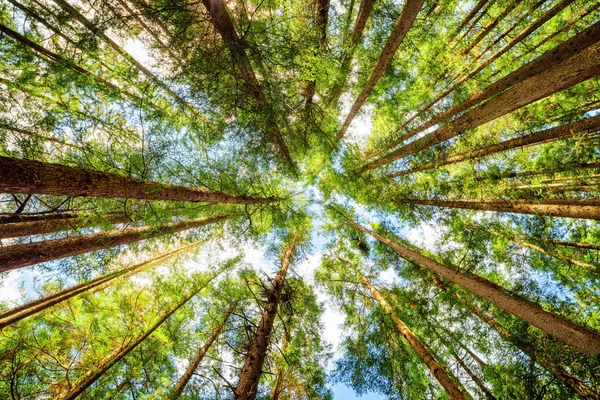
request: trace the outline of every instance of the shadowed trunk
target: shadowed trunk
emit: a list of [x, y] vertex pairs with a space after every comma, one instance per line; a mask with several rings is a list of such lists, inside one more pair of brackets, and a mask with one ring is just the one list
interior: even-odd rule
[[213, 223], [225, 220], [233, 216], [239, 215], [243, 213], [225, 214], [191, 220], [178, 221], [159, 226], [144, 226], [80, 236], [9, 246], [0, 248], [0, 272], [5, 272], [27, 266], [82, 254], [89, 252], [111, 248], [173, 233], [201, 227]]
[[195, 356], [191, 361], [183, 375], [177, 383], [170, 398], [172, 399], [176, 399], [180, 397], [191, 378], [206, 354], [223, 329], [228, 320], [234, 311], [238, 304], [237, 300], [230, 308], [225, 315], [223, 319], [213, 330], [211, 334], [204, 344], [199, 350]]
[[110, 282], [119, 277], [126, 276], [130, 276], [141, 271], [143, 267], [155, 262], [169, 257], [175, 254], [188, 249], [193, 246], [197, 246], [200, 242], [196, 242], [171, 251], [160, 254], [147, 260], [124, 269], [107, 274], [93, 279], [88, 282], [79, 284], [56, 293], [51, 294], [15, 307], [0, 314], [0, 330], [5, 327], [45, 310], [50, 307], [72, 298], [80, 294], [95, 288], [103, 289]]
[[514, 150], [536, 145], [540, 145], [561, 139], [571, 137], [577, 134], [587, 131], [594, 131], [600, 128], [600, 116], [595, 116], [578, 121], [533, 133], [510, 140], [505, 141], [483, 148], [474, 150], [469, 152], [447, 157], [438, 161], [388, 175], [389, 178], [393, 178], [460, 162], [468, 160], [477, 159], [509, 150]]
[[[325, 49], [327, 36], [327, 29], [330, 3], [329, 0], [316, 0], [317, 8], [315, 26], [320, 34], [318, 47], [320, 52]], [[316, 80], [310, 80], [305, 91], [306, 101], [305, 113], [309, 113], [311, 109], [316, 88]]]
[[263, 204], [279, 201], [275, 198], [259, 198], [247, 196], [241, 196], [200, 188], [195, 188], [166, 184], [124, 176], [119, 174], [30, 160], [5, 157], [0, 157], [0, 193], [42, 194], [59, 196], [117, 198], [202, 202], [236, 204]]
[[[281, 364], [277, 369], [275, 381], [271, 394], [270, 400], [278, 400], [283, 390], [284, 376], [286, 369], [285, 364]], [[281, 354], [285, 354], [287, 347], [289, 338], [287, 337], [291, 336], [290, 332], [285, 328], [282, 337], [282, 341], [280, 350]], [[287, 362], [284, 358], [284, 363]]]
[[88, 220], [83, 220], [76, 218], [68, 218], [60, 219], [52, 218], [44, 220], [25, 222], [21, 222], [4, 224], [0, 223], [0, 239], [13, 238], [54, 233], [67, 230], [86, 228], [106, 223], [115, 224], [127, 223], [131, 222], [131, 218], [114, 213], [107, 213], [98, 218], [92, 218]]
[[288, 268], [297, 243], [297, 238], [292, 238], [282, 255], [281, 266], [273, 282], [268, 294], [268, 298], [263, 310], [261, 320], [257, 328], [244, 362], [237, 385], [233, 394], [233, 400], [253, 400], [256, 396], [263, 365], [267, 353], [273, 326], [276, 316]]
[[335, 145], [342, 139], [353, 120], [363, 106], [371, 92], [391, 62], [393, 57], [413, 23], [425, 0], [407, 0], [405, 4], [380, 55], [364, 86], [355, 101], [335, 140]]
[[538, 305], [521, 297], [507, 293], [503, 288], [477, 275], [466, 275], [444, 265], [405, 246], [390, 240], [349, 220], [347, 221], [353, 227], [370, 235], [397, 252], [402, 258], [428, 269], [438, 275], [460, 286], [479, 297], [483, 298], [501, 309], [514, 315], [526, 322], [555, 337], [563, 342], [576, 348], [585, 354], [594, 355], [600, 353], [600, 334], [559, 315], [545, 311]]
[[390, 316], [397, 330], [407, 341], [411, 347], [417, 354], [432, 374], [442, 386], [451, 399], [467, 399], [464, 393], [460, 390], [456, 384], [444, 370], [425, 346], [402, 320], [396, 314], [386, 300], [364, 275], [351, 263], [347, 263], [357, 274], [363, 286], [369, 290], [375, 299], [386, 313]]

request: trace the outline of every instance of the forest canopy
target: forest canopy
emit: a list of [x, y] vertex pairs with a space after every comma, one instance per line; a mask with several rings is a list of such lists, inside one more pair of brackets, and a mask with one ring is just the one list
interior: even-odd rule
[[349, 387], [355, 394], [390, 399], [599, 399], [600, 395], [600, 2], [589, 0], [201, 0], [0, 0], [0, 399], [342, 399], [340, 388]]

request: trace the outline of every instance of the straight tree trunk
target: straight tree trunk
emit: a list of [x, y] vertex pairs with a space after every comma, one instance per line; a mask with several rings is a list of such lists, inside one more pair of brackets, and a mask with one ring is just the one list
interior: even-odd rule
[[[514, 172], [504, 173], [491, 177], [496, 180], [510, 178], [514, 178], [529, 177], [541, 175], [552, 175], [556, 173], [560, 173], [583, 170], [592, 169], [600, 169], [600, 161], [595, 163], [580, 163], [567, 165], [557, 168], [535, 171], [530, 171]], [[478, 181], [482, 181], [487, 178], [481, 177], [476, 177], [475, 180]]]
[[578, 53], [509, 89], [504, 92], [436, 130], [381, 157], [359, 168], [356, 172], [361, 173], [387, 164], [424, 150], [450, 139], [458, 136], [468, 130], [474, 129], [497, 118], [596, 76], [600, 75], [600, 34], [596, 38], [596, 43], [582, 50]]
[[245, 360], [238, 382], [233, 394], [233, 400], [253, 400], [256, 396], [264, 362], [268, 349], [273, 326], [277, 313], [278, 306], [280, 301], [287, 271], [298, 240], [295, 236], [286, 247], [281, 260], [281, 266], [273, 282], [269, 292], [267, 302], [264, 307], [261, 319], [247, 354]]
[[488, 1], [489, 0], [479, 0], [479, 1], [470, 12], [462, 21], [456, 30], [454, 36], [460, 33], [470, 22], [473, 18], [482, 8]]
[[79, 284], [56, 293], [51, 294], [15, 307], [0, 314], [0, 330], [23, 319], [43, 311], [55, 305], [95, 288], [104, 288], [111, 281], [119, 277], [126, 276], [130, 276], [136, 273], [141, 272], [142, 268], [150, 264], [169, 257], [175, 254], [188, 249], [199, 244], [198, 241], [171, 251], [160, 254], [147, 260], [124, 269], [107, 274], [93, 279], [88, 282]]
[[[284, 364], [278, 367], [276, 372], [275, 383], [271, 392], [271, 396], [269, 400], [278, 400], [283, 390], [284, 376], [286, 369]], [[289, 339], [287, 338], [292, 336], [286, 329], [282, 336], [282, 341], [280, 350], [281, 354], [285, 354]]]
[[330, 96], [328, 100], [328, 104], [337, 104], [343, 88], [347, 80], [350, 69], [351, 63], [357, 48], [361, 41], [366, 24], [374, 5], [375, 0], [361, 0], [361, 4], [358, 13], [347, 52], [343, 56], [340, 71], [341, 69], [340, 76], [333, 87], [332, 87]]
[[202, 347], [198, 351], [194, 358], [191, 361], [183, 375], [177, 383], [170, 398], [172, 399], [176, 399], [180, 397], [205, 355], [211, 347], [214, 342], [220, 334], [228, 320], [234, 311], [238, 304], [237, 300], [230, 308], [225, 315], [223, 319], [213, 330], [211, 334]]
[[245, 45], [235, 29], [234, 25], [227, 8], [222, 0], [201, 0], [209, 14], [211, 22], [229, 49], [238, 73], [250, 91], [258, 106], [261, 109], [268, 115], [269, 123], [264, 128], [271, 132], [273, 139], [279, 150], [280, 156], [284, 161], [292, 170], [296, 169], [295, 164], [293, 160], [277, 124], [273, 111], [268, 103], [261, 86], [255, 74], [249, 59], [245, 51]]
[[9, 131], [26, 135], [33, 138], [39, 138], [45, 141], [51, 142], [61, 146], [65, 146], [73, 149], [80, 150], [84, 150], [80, 146], [70, 143], [56, 139], [50, 136], [46, 136], [43, 134], [28, 130], [9, 125], [2, 122], [0, 122], [0, 129], [4, 129]]
[[600, 354], [600, 334], [559, 315], [545, 311], [538, 305], [519, 296], [509, 294], [499, 286], [487, 280], [476, 275], [466, 275], [444, 265], [409, 248], [382, 236], [349, 220], [347, 221], [351, 226], [372, 236], [395, 251], [404, 259], [421, 266], [450, 281], [460, 286], [479, 297], [516, 316], [528, 323], [553, 336], [565, 343], [578, 349], [583, 353], [590, 355]]
[[189, 220], [178, 221], [159, 226], [150, 226], [134, 227], [121, 230], [116, 230], [87, 235], [9, 246], [0, 248], [0, 272], [5, 272], [27, 266], [82, 254], [89, 252], [111, 248], [190, 229], [201, 227], [213, 223], [225, 220], [238, 214], [225, 214]]
[[166, 184], [129, 177], [117, 174], [25, 159], [20, 159], [5, 157], [0, 157], [0, 193], [42, 194], [59, 196], [117, 198], [157, 200], [168, 200], [235, 204], [264, 204], [278, 201], [274, 198], [259, 198], [247, 196], [241, 196], [200, 188], [195, 188]]
[[369, 290], [375, 299], [386, 313], [391, 317], [394, 324], [399, 333], [404, 337], [411, 347], [417, 354], [430, 371], [442, 386], [451, 399], [460, 399], [467, 400], [467, 396], [463, 393], [435, 359], [425, 346], [410, 329], [396, 314], [393, 309], [382, 295], [362, 273], [353, 265], [348, 263], [356, 272], [363, 286]]
[[89, 20], [74, 7], [65, 0], [53, 0], [62, 10], [66, 12], [74, 19], [84, 26], [91, 32], [98, 37], [116, 52], [133, 65], [146, 76], [153, 81], [180, 104], [193, 110], [193, 107], [190, 105], [148, 69], [139, 62], [109, 37], [105, 33], [105, 32], [94, 23]]
[[469, 376], [472, 380], [479, 388], [484, 394], [487, 400], [496, 400], [496, 398], [487, 388], [482, 381], [468, 366], [453, 350], [449, 349], [457, 362]]
[[34, 10], [15, 0], [6, 0], [14, 6], [20, 9], [42, 24], [48, 29], [65, 40], [65, 41], [71, 45], [76, 45], [76, 43], [70, 38], [54, 26], [51, 24]]
[[600, 116], [596, 116], [526, 135], [513, 139], [501, 142], [484, 148], [474, 150], [469, 152], [447, 157], [438, 161], [388, 175], [389, 178], [393, 178], [460, 162], [468, 160], [478, 159], [502, 152], [506, 151], [519, 149], [531, 146], [539, 145], [565, 138], [571, 137], [582, 132], [589, 131], [595, 131], [600, 129]]
[[13, 238], [54, 233], [62, 231], [95, 226], [103, 223], [118, 224], [122, 224], [131, 222], [131, 218], [115, 213], [108, 213], [103, 215], [101, 219], [95, 218], [85, 221], [76, 218], [66, 219], [50, 219], [37, 221], [12, 223], [4, 224], [0, 223], [0, 239]]
[[351, 123], [362, 107], [373, 89], [391, 62], [393, 57], [414, 21], [425, 0], [407, 0], [393, 28], [389, 38], [383, 49], [381, 54], [376, 63], [360, 93], [356, 99], [335, 140], [336, 145], [344, 136]]
[[186, 297], [171, 310], [165, 314], [143, 334], [129, 344], [121, 347], [112, 352], [108, 357], [104, 358], [96, 368], [87, 371], [74, 385], [67, 393], [53, 397], [56, 400], [72, 400], [76, 398], [117, 363], [126, 356], [162, 325], [165, 321], [194, 297], [199, 294], [205, 286], [223, 271], [219, 271], [214, 275], [205, 283]]
[[447, 110], [437, 115], [428, 121], [411, 130], [389, 144], [386, 148], [390, 149], [411, 138], [423, 131], [435, 125], [445, 121], [458, 114], [483, 101], [501, 93], [507, 89], [524, 81], [536, 75], [570, 57], [574, 55], [578, 52], [592, 45], [600, 39], [600, 23], [596, 23], [563, 43], [526, 64], [480, 91], [474, 94], [467, 99], [451, 107]]
[[519, 214], [531, 214], [543, 216], [548, 216], [600, 220], [600, 201], [593, 199], [549, 199], [540, 201], [518, 200], [490, 199], [469, 199], [447, 200], [403, 199], [399, 203], [418, 205], [422, 205], [449, 208], [455, 208], [486, 211], [518, 213]]
[[[330, 0], [316, 0], [317, 11], [316, 14], [315, 26], [320, 33], [319, 40], [319, 51], [323, 51], [325, 49], [327, 37], [327, 31], [329, 12]], [[316, 89], [316, 80], [313, 79], [309, 81], [305, 91], [306, 97], [306, 105], [305, 112], [309, 112], [312, 106], [314, 96]]]
[[54, 220], [65, 220], [79, 218], [86, 216], [86, 214], [76, 212], [62, 211], [48, 211], [50, 212], [30, 213], [15, 213], [8, 215], [4, 215], [0, 216], [0, 224], [20, 223], [31, 222], [47, 221]]

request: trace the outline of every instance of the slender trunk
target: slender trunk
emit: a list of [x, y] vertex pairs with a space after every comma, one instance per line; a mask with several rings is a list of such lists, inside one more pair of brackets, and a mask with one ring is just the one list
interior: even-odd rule
[[130, 379], [128, 378], [127, 378], [122, 381], [117, 386], [114, 391], [107, 396], [105, 400], [112, 400], [116, 394], [120, 393], [122, 390], [131, 385]]
[[580, 51], [574, 55], [509, 89], [436, 130], [381, 157], [363, 166], [357, 170], [359, 173], [382, 166], [396, 160], [401, 159], [460, 135], [468, 130], [476, 128], [499, 117], [596, 76], [600, 74], [600, 34], [595, 37], [596, 43]]
[[51, 294], [15, 307], [0, 314], [0, 330], [23, 319], [43, 311], [55, 305], [95, 288], [105, 288], [108, 283], [119, 277], [130, 276], [141, 271], [143, 267], [158, 261], [169, 257], [175, 254], [188, 249], [199, 244], [198, 241], [174, 250], [162, 253], [147, 260], [124, 269], [107, 274], [93, 279], [88, 282], [79, 284], [56, 293]]
[[81, 75], [96, 81], [116, 92], [137, 100], [141, 102], [144, 100], [136, 95], [123, 90], [110, 82], [107, 81], [102, 78], [97, 76], [55, 53], [32, 41], [15, 31], [1, 24], [0, 25], [0, 31], [13, 39], [23, 46], [31, 49], [44, 57], [41, 58], [46, 58], [63, 65], [75, 72]]
[[76, 45], [76, 42], [67, 36], [41, 16], [34, 10], [15, 0], [6, 0], [14, 6], [20, 9], [42, 24], [48, 29], [65, 40], [65, 41], [71, 45]]
[[[549, 358], [547, 352], [543, 351], [539, 351], [532, 345], [521, 340], [515, 336], [505, 327], [489, 314], [483, 311], [477, 304], [473, 303], [469, 304], [456, 292], [448, 289], [435, 273], [431, 272], [429, 277], [434, 285], [444, 291], [449, 291], [454, 298], [464, 307], [470, 310], [480, 319], [494, 330], [505, 340], [511, 343], [525, 354], [538, 363], [560, 381], [587, 400], [592, 400], [598, 398], [594, 395], [594, 391], [584, 382], [572, 375]], [[547, 336], [546, 341], [553, 341], [555, 340]]]
[[225, 220], [235, 215], [241, 215], [241, 212], [236, 214], [225, 214], [191, 220], [178, 221], [159, 226], [148, 226], [136, 227], [93, 234], [46, 241], [15, 245], [0, 248], [0, 272], [5, 272], [27, 266], [82, 254], [89, 252], [111, 248], [190, 229], [201, 227], [209, 224]]
[[494, 20], [494, 21], [484, 28], [474, 40], [473, 42], [468, 45], [465, 49], [461, 51], [461, 54], [465, 55], [468, 53], [484, 39], [499, 23], [509, 13], [523, 1], [521, 0], [516, 0], [508, 3], [508, 4]]
[[[319, 40], [318, 45], [319, 51], [323, 51], [326, 47], [327, 33], [327, 29], [329, 14], [329, 0], [316, 0], [317, 9], [316, 16], [315, 26], [319, 32]], [[305, 112], [310, 112], [311, 106], [312, 108], [313, 99], [316, 89], [316, 80], [313, 79], [309, 81], [305, 91], [306, 97], [306, 103]]]
[[388, 175], [389, 178], [393, 178], [460, 162], [468, 160], [478, 159], [502, 152], [506, 151], [519, 149], [531, 146], [545, 144], [559, 139], [571, 137], [582, 132], [596, 130], [600, 129], [600, 116], [595, 116], [563, 125], [519, 137], [514, 139], [501, 142], [487, 147], [456, 155], [447, 157], [438, 161]]
[[55, 218], [44, 220], [28, 222], [23, 222], [4, 224], [0, 224], [0, 239], [13, 238], [54, 233], [62, 231], [95, 226], [106, 223], [114, 224], [118, 224], [131, 222], [131, 218], [115, 213], [108, 213], [101, 216], [101, 218], [95, 218], [84, 221], [77, 218], [65, 219], [55, 219]]
[[418, 205], [423, 205], [448, 208], [455, 208], [486, 211], [518, 213], [519, 214], [533, 214], [543, 216], [549, 216], [600, 220], [600, 201], [593, 199], [550, 199], [538, 201], [520, 200], [488, 199], [469, 199], [447, 200], [403, 199], [402, 199], [399, 203]]
[[269, 292], [267, 302], [264, 306], [262, 316], [244, 363], [237, 385], [233, 394], [233, 400], [253, 400], [256, 396], [262, 369], [268, 348], [274, 322], [277, 314], [277, 310], [281, 297], [287, 271], [297, 243], [297, 238], [292, 238], [282, 255], [281, 266], [273, 282]]
[[438, 275], [462, 287], [472, 293], [486, 300], [500, 308], [518, 317], [524, 321], [555, 337], [563, 342], [576, 348], [585, 354], [594, 355], [600, 353], [600, 334], [557, 314], [545, 311], [538, 305], [519, 296], [509, 294], [499, 286], [477, 275], [466, 275], [446, 266], [407, 247], [386, 238], [349, 220], [348, 223], [357, 229], [365, 232], [396, 251], [402, 258], [428, 269]]
[[335, 140], [335, 145], [342, 139], [354, 118], [366, 101], [371, 92], [391, 62], [393, 57], [414, 21], [425, 0], [407, 0], [395, 24], [384, 48], [360, 93], [356, 99]]
[[165, 44], [157, 33], [141, 18], [140, 14], [133, 10], [125, 0], [117, 0], [117, 3], [127, 12], [132, 16], [133, 16], [140, 26], [159, 44], [161, 48], [168, 52], [171, 57], [175, 60], [175, 55], [171, 51], [170, 47], [166, 43]]
[[390, 316], [398, 332], [404, 337], [411, 347], [417, 354], [430, 371], [442, 386], [451, 399], [462, 399], [467, 400], [467, 396], [460, 390], [456, 384], [444, 370], [425, 346], [402, 320], [396, 314], [393, 309], [382, 295], [360, 271], [353, 265], [349, 264], [356, 272], [361, 282], [371, 293], [385, 312]]
[[88, 214], [77, 213], [79, 212], [57, 211], [49, 211], [47, 212], [33, 213], [29, 214], [23, 213], [15, 213], [8, 215], [4, 215], [0, 216], [0, 224], [19, 223], [42, 221], [57, 220], [63, 220], [79, 218], [86, 216]]
[[548, 238], [541, 238], [538, 240], [541, 240], [545, 242], [557, 245], [573, 247], [581, 249], [583, 249], [600, 250], [600, 245], [593, 244], [589, 243], [573, 242], [563, 241], [550, 239]]
[[479, 388], [485, 395], [487, 400], [496, 400], [496, 398], [487, 388], [482, 381], [455, 352], [449, 349], [457, 362], [469, 376], [472, 380]]
[[81, 196], [109, 198], [120, 198], [158, 200], [168, 200], [236, 204], [264, 204], [278, 201], [274, 198], [257, 198], [244, 195], [240, 196], [201, 188], [195, 188], [166, 184], [129, 177], [117, 174], [25, 159], [20, 159], [5, 157], [0, 157], [0, 192], [4, 193], [39, 194], [80, 197]]
[[105, 32], [94, 23], [89, 20], [74, 7], [64, 0], [53, 0], [59, 7], [70, 15], [74, 19], [87, 28], [91, 32], [98, 37], [116, 52], [132, 64], [140, 71], [159, 86], [179, 103], [187, 107], [192, 108], [188, 103], [170, 88], [148, 69], [139, 62], [109, 37], [105, 33]]
[[238, 304], [236, 300], [225, 315], [223, 319], [213, 330], [211, 334], [204, 344], [199, 350], [195, 356], [191, 361], [183, 375], [177, 383], [171, 395], [171, 399], [176, 399], [180, 397], [205, 355], [211, 347], [214, 342], [220, 334], [228, 320], [234, 311]]
[[51, 142], [59, 145], [68, 147], [79, 150], [83, 150], [81, 147], [74, 144], [65, 142], [54, 138], [50, 136], [45, 136], [42, 134], [38, 133], [28, 130], [9, 125], [2, 122], [0, 122], [0, 129], [4, 129], [12, 132], [19, 133], [35, 138], [39, 138], [45, 141]]
[[350, 44], [347, 51], [343, 56], [340, 70], [340, 76], [333, 87], [332, 87], [328, 101], [329, 104], [337, 104], [343, 88], [346, 82], [349, 73], [352, 60], [362, 38], [363, 32], [376, 0], [361, 0], [361, 3], [356, 21], [351, 38]]
[[585, 269], [596, 271], [600, 270], [600, 268], [597, 266], [574, 259], [569, 257], [563, 256], [557, 253], [550, 250], [546, 250], [541, 247], [528, 242], [509, 235], [505, 235], [499, 232], [487, 229], [485, 230], [496, 236], [505, 238], [519, 245], [530, 249], [542, 254], [548, 255], [559, 260], [576, 265]]
[[[581, 170], [594, 169], [600, 169], [600, 161], [595, 163], [580, 163], [567, 165], [557, 168], [535, 171], [531, 171], [513, 172], [503, 173], [492, 176], [493, 179], [496, 180], [510, 178], [514, 178], [529, 177], [541, 175], [551, 175], [557, 173], [561, 173]], [[482, 181], [488, 178], [482, 177], [476, 177], [474, 181]]]
[[489, 0], [479, 0], [479, 1], [470, 12], [462, 21], [458, 27], [453, 35], [454, 37], [458, 34], [470, 23], [473, 18], [482, 8], [488, 1]]
[[194, 297], [199, 294], [204, 287], [212, 280], [218, 276], [223, 271], [219, 271], [208, 280], [179, 303], [170, 311], [165, 314], [143, 334], [134, 341], [115, 350], [109, 356], [104, 358], [96, 368], [87, 371], [74, 385], [68, 392], [54, 397], [54, 399], [67, 400], [72, 400], [76, 398], [81, 394], [98, 379], [102, 376], [113, 366], [126, 356], [162, 325], [165, 321]]
[[292, 170], [296, 169], [295, 164], [293, 160], [277, 124], [273, 111], [268, 103], [261, 86], [255, 74], [249, 59], [245, 51], [245, 45], [235, 29], [234, 25], [226, 6], [222, 0], [201, 0], [209, 14], [211, 22], [229, 49], [238, 73], [250, 91], [258, 106], [261, 109], [268, 115], [268, 124], [264, 128], [272, 133], [272, 138], [279, 150], [279, 155]]
[[[283, 390], [284, 376], [286, 368], [283, 362], [277, 369], [275, 381], [271, 394], [270, 400], [278, 400]], [[288, 336], [291, 336], [287, 330], [284, 330], [282, 337], [281, 349], [280, 350], [283, 355], [287, 349], [288, 341]], [[285, 358], [283, 361], [286, 362]]]

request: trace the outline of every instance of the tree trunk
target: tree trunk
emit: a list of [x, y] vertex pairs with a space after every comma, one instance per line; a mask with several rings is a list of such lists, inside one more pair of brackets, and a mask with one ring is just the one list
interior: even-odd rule
[[62, 211], [48, 211], [50, 212], [30, 213], [15, 213], [8, 215], [4, 215], [0, 216], [0, 224], [20, 223], [31, 222], [47, 221], [54, 220], [65, 220], [79, 218], [89, 215], [76, 212]]
[[25, 159], [20, 159], [5, 157], [0, 157], [0, 193], [40, 194], [77, 197], [84, 196], [93, 197], [185, 201], [236, 204], [264, 204], [277, 201], [277, 198], [257, 198], [244, 195], [240, 196], [201, 188], [195, 188], [166, 184], [129, 177], [117, 174]]
[[469, 376], [472, 380], [479, 388], [485, 395], [487, 400], [496, 400], [495, 396], [490, 392], [480, 379], [468, 366], [455, 352], [449, 349], [455, 359], [458, 363]]
[[[276, 372], [275, 383], [271, 392], [271, 396], [269, 400], [278, 400], [283, 390], [284, 376], [286, 368], [284, 364], [278, 367]], [[288, 342], [288, 336], [291, 336], [289, 332], [284, 329], [284, 332], [282, 336], [282, 341], [280, 350], [281, 354], [285, 354], [287, 348]], [[282, 361], [287, 362], [285, 359]]]
[[596, 76], [600, 74], [600, 34], [595, 38], [596, 43], [582, 50], [573, 56], [549, 68], [502, 93], [434, 131], [379, 158], [361, 167], [356, 171], [359, 173], [376, 168], [426, 149], [460, 135], [468, 130], [476, 128], [499, 117]]
[[425, 205], [429, 206], [500, 212], [505, 212], [523, 214], [531, 214], [543, 216], [548, 216], [600, 220], [600, 201], [595, 199], [550, 199], [538, 201], [522, 200], [484, 199], [431, 200], [420, 199], [402, 199], [399, 204]]
[[483, 148], [474, 150], [469, 152], [447, 157], [438, 161], [388, 175], [389, 178], [393, 178], [460, 162], [467, 160], [477, 159], [509, 150], [514, 150], [536, 145], [540, 145], [561, 139], [571, 137], [582, 132], [600, 129], [600, 116], [595, 116], [563, 125], [526, 135], [510, 140], [505, 141]]
[[[315, 26], [320, 33], [318, 46], [320, 51], [325, 50], [327, 35], [327, 29], [329, 13], [330, 0], [316, 0], [317, 9], [315, 22]], [[305, 112], [309, 112], [312, 106], [314, 96], [316, 88], [316, 80], [315, 79], [309, 81], [305, 91], [306, 97], [306, 105]]]
[[126, 356], [147, 338], [167, 320], [171, 316], [200, 292], [208, 283], [219, 275], [223, 271], [221, 270], [214, 275], [205, 283], [185, 298], [170, 311], [165, 314], [143, 334], [134, 341], [115, 350], [107, 357], [105, 357], [95, 369], [89, 370], [82, 376], [66, 394], [60, 394], [53, 399], [59, 400], [72, 400], [76, 398], [81, 394], [98, 379], [106, 373], [109, 369]]
[[91, 227], [106, 223], [115, 224], [127, 223], [131, 222], [131, 218], [115, 213], [108, 213], [101, 216], [103, 218], [94, 218], [87, 220], [81, 220], [77, 218], [65, 219], [51, 219], [36, 221], [4, 224], [0, 223], [0, 239], [13, 238], [54, 233], [67, 230]]
[[14, 6], [20, 9], [42, 24], [48, 29], [65, 40], [65, 41], [71, 45], [77, 45], [73, 40], [63, 33], [58, 29], [41, 16], [34, 10], [15, 0], [6, 0]]
[[434, 376], [442, 386], [451, 399], [462, 399], [467, 400], [467, 396], [460, 390], [456, 384], [448, 375], [423, 344], [404, 322], [398, 317], [392, 308], [381, 294], [361, 272], [354, 266], [348, 263], [356, 272], [361, 282], [371, 293], [385, 312], [390, 316], [397, 330], [406, 340]]
[[116, 278], [129, 275], [130, 276], [141, 271], [142, 268], [152, 263], [169, 257], [172, 255], [188, 249], [199, 244], [198, 241], [171, 251], [160, 254], [147, 260], [124, 269], [107, 274], [93, 279], [88, 282], [79, 284], [56, 293], [51, 294], [15, 307], [0, 314], [0, 330], [25, 318], [43, 311], [55, 305], [95, 288], [103, 288], [110, 282]]
[[456, 30], [454, 36], [460, 33], [465, 27], [481, 9], [488, 1], [489, 0], [479, 0], [479, 1], [470, 12], [462, 21]]
[[258, 106], [261, 109], [268, 115], [269, 123], [264, 128], [272, 133], [273, 139], [279, 150], [280, 156], [292, 170], [296, 169], [295, 164], [280, 131], [274, 116], [273, 111], [268, 103], [263, 91], [245, 51], [245, 46], [235, 29], [234, 25], [226, 6], [222, 0], [201, 0], [210, 15], [211, 22], [229, 49], [238, 73], [250, 91]]
[[[514, 172], [504, 173], [497, 175], [491, 177], [496, 180], [508, 178], [515, 178], [528, 177], [540, 175], [551, 175], [557, 173], [561, 173], [581, 170], [592, 169], [600, 169], [600, 161], [595, 163], [581, 163], [575, 164], [565, 165], [559, 168], [535, 171], [530, 171]], [[474, 181], [482, 181], [488, 178], [482, 177], [476, 177]]]
[[298, 239], [293, 237], [287, 246], [282, 256], [281, 266], [273, 282], [269, 292], [267, 302], [264, 306], [262, 316], [244, 363], [237, 385], [233, 394], [233, 400], [253, 400], [256, 396], [263, 365], [267, 352], [274, 322], [277, 314], [277, 310], [281, 296], [287, 271]]
[[351, 38], [350, 44], [347, 51], [343, 56], [340, 70], [341, 70], [339, 78], [331, 89], [330, 96], [328, 100], [328, 104], [337, 104], [343, 88], [346, 82], [350, 69], [351, 63], [357, 48], [362, 38], [363, 32], [376, 0], [361, 0], [361, 3], [356, 21]]
[[391, 62], [393, 57], [414, 21], [425, 0], [407, 0], [395, 24], [388, 40], [383, 49], [381, 54], [378, 59], [359, 95], [356, 99], [348, 115], [335, 140], [335, 145], [342, 139], [354, 118], [366, 101], [371, 92]]
[[132, 64], [146, 76], [153, 81], [180, 104], [193, 110], [193, 107], [190, 105], [148, 69], [139, 62], [109, 37], [96, 24], [89, 20], [74, 7], [64, 0], [53, 0], [59, 7], [70, 15], [74, 19], [87, 28], [91, 32], [98, 37], [116, 52]]
[[358, 230], [365, 232], [396, 251], [402, 258], [428, 269], [438, 275], [460, 286], [479, 297], [516, 316], [528, 323], [589, 355], [595, 355], [600, 353], [600, 334], [557, 314], [545, 311], [538, 305], [519, 296], [509, 294], [499, 286], [487, 280], [476, 275], [466, 275], [446, 266], [407, 247], [386, 238], [349, 220], [348, 223]]
[[196, 228], [224, 220], [241, 213], [235, 214], [225, 214], [189, 220], [178, 221], [159, 226], [148, 226], [136, 227], [93, 234], [46, 241], [15, 245], [0, 248], [0, 272], [5, 272], [27, 266], [82, 254], [92, 251], [101, 250], [119, 246], [168, 234]]
[[180, 397], [191, 378], [206, 354], [223, 329], [228, 320], [234, 311], [238, 304], [236, 300], [225, 315], [223, 319], [213, 330], [211, 334], [204, 344], [199, 350], [195, 356], [191, 361], [183, 375], [177, 383], [171, 396], [172, 399], [176, 399]]
[[[459, 294], [454, 291], [449, 292], [463, 307], [470, 310], [480, 319], [494, 330], [505, 340], [511, 343], [525, 354], [538, 363], [560, 381], [587, 400], [592, 400], [598, 398], [594, 395], [594, 391], [582, 381], [569, 373], [563, 368], [556, 365], [553, 361], [548, 358], [548, 354], [544, 351], [538, 352], [536, 348], [532, 345], [524, 342], [514, 335], [493, 317], [480, 309], [476, 303], [468, 304]], [[436, 274], [431, 271], [429, 277], [434, 285], [444, 291], [450, 291], [441, 280]], [[547, 336], [546, 341], [553, 341], [555, 340]]]

